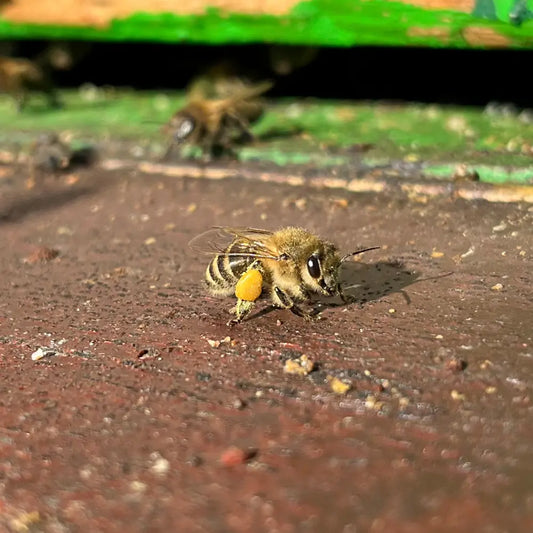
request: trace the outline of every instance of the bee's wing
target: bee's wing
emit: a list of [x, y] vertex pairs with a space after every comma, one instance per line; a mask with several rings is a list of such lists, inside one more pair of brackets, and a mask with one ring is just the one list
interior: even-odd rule
[[[268, 246], [265, 241], [272, 235], [271, 231], [254, 228], [215, 227], [192, 239], [189, 243], [190, 248], [197, 252], [211, 255], [221, 253], [225, 253], [229, 256], [250, 257], [279, 260], [280, 258], [278, 251]], [[226, 250], [231, 242], [234, 242], [229, 253]]]

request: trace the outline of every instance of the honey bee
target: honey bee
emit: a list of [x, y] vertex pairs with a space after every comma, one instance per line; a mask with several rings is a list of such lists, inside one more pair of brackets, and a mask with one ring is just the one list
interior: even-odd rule
[[0, 56], [0, 91], [4, 92], [12, 96], [15, 100], [18, 112], [23, 110], [27, 102], [29, 93], [34, 92], [41, 92], [46, 96], [51, 107], [60, 107], [61, 105], [56, 91], [52, 83], [50, 75], [47, 68], [38, 62], [23, 58], [13, 58]]
[[171, 143], [167, 155], [174, 144], [181, 145], [187, 142], [200, 147], [207, 158], [213, 157], [222, 151], [230, 149], [232, 144], [236, 141], [254, 138], [249, 128], [251, 124], [258, 119], [262, 112], [263, 107], [257, 98], [271, 87], [271, 82], [265, 82], [254, 85], [248, 85], [243, 82], [227, 83], [222, 86], [224, 90], [218, 92], [219, 96], [209, 96], [203, 84], [199, 83], [192, 87], [189, 93], [187, 104], [175, 113], [163, 128], [163, 132], [171, 137]]
[[45, 175], [50, 174], [56, 176], [70, 167], [73, 154], [69, 146], [63, 142], [55, 132], [41, 134], [30, 148], [29, 168], [30, 172], [30, 177], [27, 183], [28, 188], [32, 188], [43, 180]]
[[[273, 307], [287, 309], [308, 321], [318, 314], [317, 309], [306, 309], [314, 296], [339, 296], [346, 303], [339, 280], [339, 266], [350, 257], [379, 247], [366, 248], [341, 257], [335, 245], [302, 228], [296, 227], [287, 227], [274, 232], [255, 228], [239, 228], [217, 227], [191, 240], [190, 245], [194, 250], [215, 253], [205, 272], [206, 289], [214, 296], [224, 297], [234, 294], [237, 299], [236, 305], [229, 311], [236, 316], [228, 324], [238, 323], [247, 317], [261, 297], [269, 298]], [[219, 246], [216, 240], [232, 238], [228, 246]]]
[[52, 71], [65, 70], [72, 68], [73, 64], [82, 57], [89, 46], [81, 43], [68, 43], [64, 42], [49, 45], [33, 58], [14, 57], [0, 56], [0, 92], [4, 92], [12, 96], [15, 100], [18, 111], [22, 111], [26, 104], [30, 94], [39, 92], [45, 95], [51, 107], [60, 107], [61, 103], [56, 90], [52, 81]]

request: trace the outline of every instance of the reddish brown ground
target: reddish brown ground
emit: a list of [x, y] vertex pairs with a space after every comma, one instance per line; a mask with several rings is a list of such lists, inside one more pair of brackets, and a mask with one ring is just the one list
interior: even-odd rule
[[[321, 191], [241, 180], [207, 181], [118, 172], [85, 171], [76, 185], [52, 181], [42, 190], [24, 191], [23, 176], [6, 168], [0, 180], [0, 414], [0, 530], [66, 532], [382, 532], [528, 532], [533, 530], [533, 433], [532, 414], [533, 328], [531, 286], [533, 229], [531, 204], [501, 204], [440, 198], [421, 203], [394, 196]], [[192, 255], [186, 246], [190, 238], [214, 224], [274, 227], [289, 224], [303, 225], [337, 241], [343, 251], [378, 244], [383, 249], [368, 254], [344, 276], [367, 287], [353, 294], [370, 299], [367, 305], [328, 309], [318, 323], [309, 323], [280, 310], [232, 328], [225, 326], [229, 302], [206, 297], [200, 286], [206, 259]], [[319, 368], [307, 377], [283, 374], [283, 362], [303, 354], [315, 361]], [[351, 383], [353, 389], [343, 397], [331, 393], [328, 375]], [[33, 362], [31, 355], [39, 347], [52, 348], [52, 354]], [[211, 346], [227, 335], [232, 341]]]

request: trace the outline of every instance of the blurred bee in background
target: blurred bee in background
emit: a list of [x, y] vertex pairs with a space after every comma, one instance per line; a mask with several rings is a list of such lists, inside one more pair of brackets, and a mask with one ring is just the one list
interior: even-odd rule
[[56, 108], [62, 106], [52, 81], [51, 74], [52, 69], [63, 70], [71, 68], [72, 64], [72, 57], [68, 49], [60, 45], [54, 45], [47, 48], [34, 59], [0, 56], [0, 91], [10, 95], [14, 98], [18, 112], [23, 110], [27, 103], [30, 93], [41, 93], [45, 95], [50, 106]]
[[[378, 248], [366, 248], [341, 257], [335, 245], [302, 228], [287, 227], [274, 232], [260, 229], [219, 227], [200, 235], [191, 241], [190, 245], [193, 250], [215, 254], [204, 273], [207, 289], [212, 295], [222, 297], [236, 295], [237, 304], [229, 311], [236, 316], [228, 324], [240, 323], [251, 312], [256, 302], [262, 296], [269, 299], [273, 307], [291, 310], [295, 314], [308, 320], [314, 318], [319, 312], [319, 308], [312, 308], [313, 296], [338, 296], [346, 303], [339, 281], [339, 266], [351, 256]], [[223, 239], [227, 241], [225, 245], [218, 243]]]
[[30, 176], [27, 182], [27, 188], [33, 188], [37, 183], [41, 183], [46, 175], [51, 175], [56, 176], [60, 173], [67, 170], [70, 165], [72, 156], [72, 152], [69, 146], [60, 140], [57, 133], [42, 133], [30, 148], [29, 161], [29, 172]]
[[85, 146], [75, 149], [61, 139], [60, 135], [54, 132], [41, 133], [38, 138], [33, 142], [29, 148], [29, 178], [27, 182], [27, 187], [32, 189], [35, 185], [42, 184], [46, 176], [50, 175], [57, 178], [60, 174], [74, 170], [78, 168], [88, 167], [97, 163], [99, 154], [96, 148], [92, 146]]
[[264, 103], [258, 98], [272, 87], [271, 82], [266, 81], [255, 84], [248, 83], [244, 79], [229, 73], [227, 65], [222, 63], [194, 80], [188, 88], [186, 105], [177, 111], [163, 127], [163, 132], [172, 138], [166, 156], [170, 153], [174, 146], [188, 143], [200, 147], [205, 157], [209, 159], [231, 151], [233, 145], [253, 140], [253, 136], [250, 130], [250, 125], [257, 121], [264, 111]]

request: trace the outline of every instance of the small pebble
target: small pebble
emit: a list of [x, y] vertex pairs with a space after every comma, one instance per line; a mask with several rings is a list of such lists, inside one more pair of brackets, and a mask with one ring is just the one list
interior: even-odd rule
[[455, 357], [451, 357], [446, 363], [446, 368], [451, 371], [454, 372], [459, 372], [464, 371], [467, 366], [467, 362], [462, 359]]
[[153, 462], [151, 468], [150, 468], [152, 472], [158, 475], [163, 475], [168, 472], [170, 468], [170, 464], [168, 460], [161, 456], [157, 451], [150, 455], [152, 455]]
[[368, 395], [365, 402], [365, 407], [369, 409], [373, 409], [374, 408], [376, 404], [376, 400], [375, 396], [372, 395]]
[[44, 247], [39, 247], [32, 253], [24, 259], [24, 262], [28, 264], [45, 263], [51, 261], [59, 256], [59, 252], [58, 250], [46, 247], [42, 246]]
[[246, 402], [239, 398], [236, 398], [232, 403], [232, 407], [235, 409], [240, 410], [244, 409], [247, 405]]
[[405, 397], [401, 397], [400, 399], [399, 397], [399, 406], [402, 408], [404, 408], [408, 406], [410, 402], [409, 398]]
[[502, 223], [493, 227], [492, 230], [494, 232], [499, 232], [503, 231], [507, 228], [507, 224], [502, 222]]
[[57, 355], [57, 351], [53, 349], [40, 347], [36, 351], [31, 354], [31, 357], [32, 361], [39, 361], [39, 360], [44, 358], [45, 357], [51, 357]]
[[452, 399], [456, 401], [460, 401], [465, 400], [465, 395], [461, 393], [456, 390], [452, 390], [450, 394]]
[[244, 450], [235, 446], [231, 446], [222, 453], [220, 457], [220, 462], [223, 466], [230, 467], [239, 465], [247, 462], [256, 455], [256, 452], [252, 450]]
[[290, 374], [303, 375], [307, 375], [313, 371], [315, 367], [314, 362], [309, 359], [307, 355], [303, 354], [303, 355], [296, 359], [286, 359], [283, 369], [285, 373]]
[[328, 376], [327, 378], [329, 382], [331, 390], [336, 394], [343, 395], [350, 391], [352, 387], [351, 384], [346, 383], [337, 378], [338, 377]]

